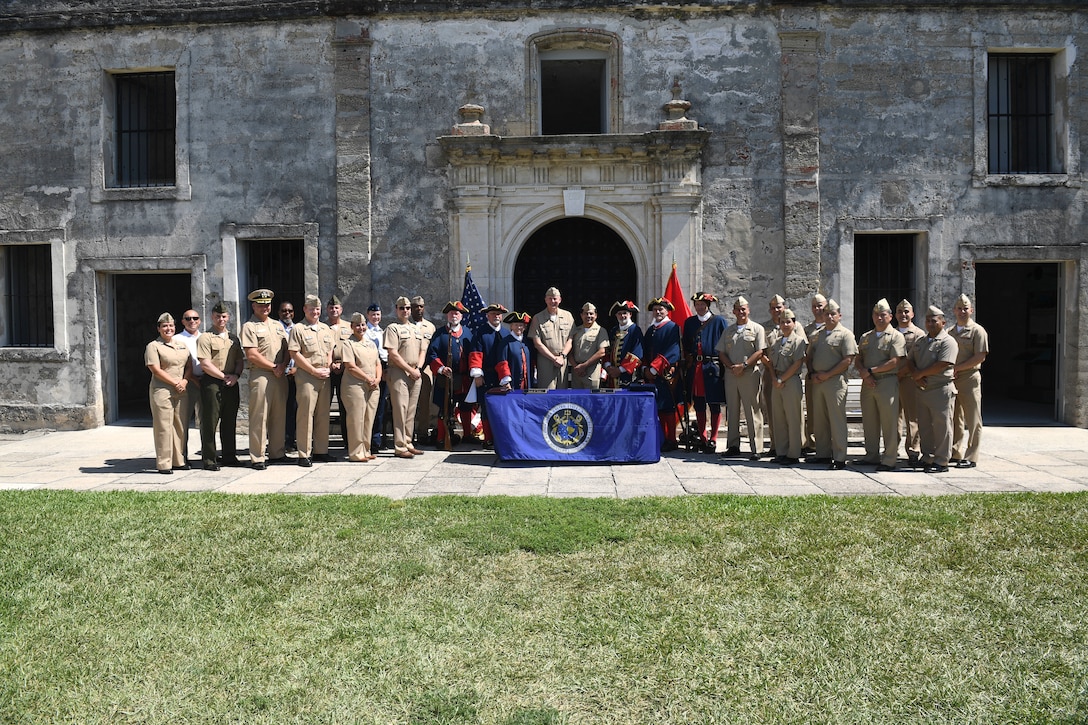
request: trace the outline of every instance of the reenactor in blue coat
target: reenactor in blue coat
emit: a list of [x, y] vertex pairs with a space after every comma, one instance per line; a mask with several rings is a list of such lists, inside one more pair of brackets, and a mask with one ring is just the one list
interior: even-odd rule
[[643, 381], [655, 386], [658, 415], [664, 434], [661, 452], [673, 451], [678, 448], [676, 430], [678, 421], [677, 406], [677, 396], [674, 392], [675, 369], [680, 359], [681, 339], [679, 326], [669, 318], [669, 314], [674, 308], [673, 304], [664, 298], [654, 298], [647, 305], [653, 319], [644, 334], [644, 353], [641, 371]]
[[[717, 436], [721, 421], [721, 406], [725, 401], [724, 385], [715, 351], [718, 341], [729, 324], [723, 315], [711, 313], [710, 305], [719, 301], [712, 293], [698, 292], [691, 298], [696, 312], [684, 322], [682, 338], [685, 374], [685, 402], [693, 405], [696, 417], [697, 437], [700, 450], [711, 453], [716, 452]], [[708, 406], [710, 410], [710, 424], [709, 437], [706, 430]]]
[[466, 402], [465, 398], [472, 384], [472, 379], [469, 374], [469, 359], [473, 344], [472, 332], [460, 323], [469, 310], [459, 301], [450, 301], [443, 308], [448, 323], [434, 332], [426, 354], [427, 365], [433, 373], [432, 401], [438, 408], [440, 412], [437, 424], [436, 449], [445, 449], [445, 435], [451, 435], [451, 445], [458, 440], [451, 430], [455, 414], [459, 416], [464, 431], [471, 431], [475, 405]]
[[483, 310], [487, 317], [487, 324], [473, 332], [473, 347], [469, 357], [470, 374], [475, 382], [477, 399], [479, 406], [483, 429], [483, 444], [485, 449], [492, 449], [494, 440], [489, 422], [485, 394], [490, 390], [499, 386], [499, 378], [496, 368], [502, 348], [502, 342], [508, 331], [502, 324], [502, 320], [510, 311], [501, 304], [492, 303]]
[[633, 320], [632, 316], [640, 310], [630, 299], [613, 303], [609, 314], [616, 319], [617, 325], [610, 330], [610, 347], [603, 364], [605, 373], [608, 379], [606, 387], [615, 388], [628, 386], [633, 380], [635, 372], [640, 365], [643, 355], [643, 332]]
[[527, 390], [535, 386], [533, 372], [535, 352], [534, 344], [526, 342], [525, 334], [532, 318], [528, 313], [511, 312], [503, 318], [503, 322], [509, 326], [510, 333], [505, 336], [496, 369], [499, 379], [499, 388], [504, 391], [515, 390]]

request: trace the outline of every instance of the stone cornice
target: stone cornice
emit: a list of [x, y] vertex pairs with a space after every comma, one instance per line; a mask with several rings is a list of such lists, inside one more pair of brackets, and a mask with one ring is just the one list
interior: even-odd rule
[[469, 136], [444, 136], [437, 138], [451, 166], [504, 164], [526, 165], [543, 161], [572, 163], [580, 160], [596, 163], [607, 161], [627, 162], [671, 158], [696, 159], [710, 136], [710, 130], [700, 129], [681, 131], [652, 131], [635, 134], [612, 134], [504, 137], [493, 135]]
[[0, 7], [0, 33], [131, 26], [257, 22], [320, 18], [407, 15], [449, 15], [555, 11], [619, 12], [642, 16], [671, 15], [692, 16], [750, 11], [772, 12], [783, 7], [882, 9], [890, 10], [996, 8], [1025, 12], [1047, 9], [1084, 10], [1083, 0], [701, 0], [658, 0], [652, 3], [641, 0], [6, 0]]

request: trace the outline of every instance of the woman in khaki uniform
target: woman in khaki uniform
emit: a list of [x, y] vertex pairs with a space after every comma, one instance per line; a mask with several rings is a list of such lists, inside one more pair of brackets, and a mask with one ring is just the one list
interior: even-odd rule
[[808, 342], [803, 332], [797, 328], [795, 315], [792, 310], [784, 309], [778, 313], [780, 333], [769, 347], [766, 354], [767, 369], [771, 372], [771, 405], [776, 435], [774, 439], [776, 456], [772, 462], [784, 465], [799, 464], [804, 434], [803, 419], [803, 398], [800, 371], [806, 357]]
[[363, 314], [356, 312], [351, 317], [352, 336], [341, 342], [340, 351], [345, 373], [341, 389], [348, 418], [348, 457], [350, 461], [365, 462], [377, 458], [370, 449], [370, 436], [380, 395], [380, 384], [382, 373], [378, 350], [371, 339], [365, 336], [366, 328], [366, 319]]
[[183, 343], [174, 340], [175, 320], [169, 313], [163, 313], [158, 319], [159, 337], [145, 346], [145, 364], [152, 373], [149, 389], [149, 397], [152, 416], [157, 469], [160, 474], [172, 474], [174, 469], [185, 470], [189, 468], [184, 456], [185, 424], [182, 420], [182, 408], [191, 372], [191, 358], [188, 348]]

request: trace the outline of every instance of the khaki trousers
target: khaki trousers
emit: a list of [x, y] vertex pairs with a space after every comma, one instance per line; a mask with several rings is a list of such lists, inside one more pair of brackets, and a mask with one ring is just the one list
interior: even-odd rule
[[760, 399], [760, 405], [763, 418], [766, 429], [766, 433], [770, 440], [770, 447], [777, 452], [778, 445], [776, 435], [777, 427], [777, 423], [774, 418], [773, 409], [773, 396], [774, 382], [776, 378], [769, 366], [764, 368]]
[[848, 424], [845, 410], [848, 387], [845, 375], [841, 374], [820, 383], [810, 381], [810, 390], [813, 394], [813, 428], [817, 458], [831, 458], [837, 462], [845, 462], [847, 454], [848, 436]]
[[976, 370], [955, 378], [956, 397], [953, 430], [952, 458], [977, 462], [980, 448], [982, 428], [981, 401], [982, 396], [980, 371]]
[[270, 457], [276, 459], [283, 458], [285, 454], [285, 439], [287, 392], [287, 377], [276, 377], [273, 372], [254, 368], [249, 371], [249, 449], [251, 460], [255, 463], [264, 462], [266, 445]]
[[802, 409], [802, 384], [799, 376], [795, 375], [786, 380], [781, 390], [772, 385], [771, 396], [772, 416], [774, 420], [774, 430], [773, 436], [776, 455], [797, 459], [801, 456], [804, 432]]
[[420, 380], [412, 380], [407, 373], [390, 364], [388, 371], [390, 403], [393, 416], [394, 452], [407, 452], [412, 443], [416, 413], [421, 385]]
[[[865, 459], [870, 462], [878, 461], [887, 466], [895, 466], [898, 458], [899, 382], [894, 373], [876, 379], [876, 387], [871, 387], [863, 381], [861, 388], [861, 403], [864, 435]], [[881, 437], [884, 444], [882, 453], [880, 447]]]
[[919, 390], [918, 399], [918, 419], [921, 444], [921, 462], [926, 463], [933, 463], [944, 466], [948, 465], [952, 448], [953, 409], [956, 397], [954, 384], [948, 383], [940, 386]]
[[301, 369], [296, 369], [296, 396], [298, 408], [296, 416], [296, 444], [299, 457], [309, 458], [315, 454], [323, 455], [328, 453], [330, 426], [330, 416], [332, 385], [332, 380], [317, 378]]
[[349, 373], [345, 373], [344, 380], [341, 389], [348, 419], [348, 439], [346, 443], [349, 461], [364, 461], [371, 455], [371, 438], [369, 434], [372, 428], [381, 391], [378, 386], [371, 387]]
[[760, 405], [760, 393], [762, 378], [761, 371], [747, 372], [739, 377], [727, 370], [725, 374], [725, 386], [727, 410], [727, 448], [740, 448], [740, 416], [742, 406], [747, 424], [750, 449], [753, 454], [761, 452], [763, 445], [763, 420]]
[[548, 389], [563, 389], [567, 387], [566, 378], [567, 366], [565, 362], [562, 366], [557, 366], [549, 359], [541, 355], [537, 359], [537, 387]]
[[182, 419], [182, 415], [186, 394], [179, 394], [171, 388], [161, 385], [154, 385], [154, 379], [149, 389], [149, 399], [153, 421], [153, 435], [156, 458], [156, 466], [158, 470], [168, 470], [187, 463], [183, 444], [186, 429]]
[[203, 376], [197, 376], [197, 383], [190, 382], [187, 386], [186, 391], [182, 396], [179, 413], [184, 429], [182, 447], [184, 457], [188, 459], [188, 445], [190, 422], [195, 419], [195, 426], [199, 432], [202, 413], [202, 386]]
[[918, 419], [918, 404], [917, 399], [919, 392], [917, 385], [910, 377], [904, 377], [899, 380], [900, 411], [899, 424], [899, 433], [904, 447], [904, 451], [909, 457], [912, 452], [918, 455], [920, 448], [920, 443]]

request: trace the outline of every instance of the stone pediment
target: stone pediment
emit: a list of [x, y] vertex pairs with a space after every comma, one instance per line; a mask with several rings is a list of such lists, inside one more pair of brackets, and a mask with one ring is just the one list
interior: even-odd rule
[[658, 185], [656, 193], [699, 193], [702, 150], [711, 134], [706, 129], [687, 130], [655, 130], [642, 133], [503, 137], [495, 135], [451, 135], [438, 138], [451, 171], [451, 187], [538, 187], [579, 185], [588, 186]]

